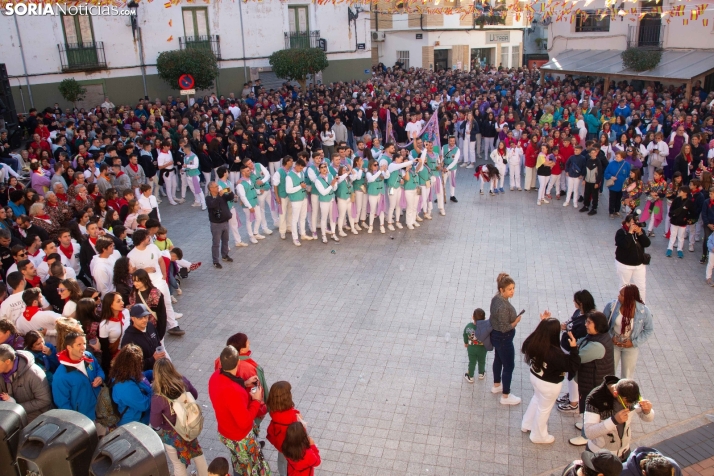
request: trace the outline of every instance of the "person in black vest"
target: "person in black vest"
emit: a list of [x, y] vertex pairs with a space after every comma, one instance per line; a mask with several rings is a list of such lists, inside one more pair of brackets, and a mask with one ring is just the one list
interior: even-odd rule
[[218, 269], [223, 268], [219, 261], [219, 246], [221, 255], [224, 261], [231, 262], [233, 261], [228, 254], [228, 249], [229, 221], [232, 215], [227, 202], [234, 200], [234, 192], [225, 192], [225, 189], [220, 189], [216, 182], [210, 182], [208, 186], [209, 193], [206, 197], [206, 205], [207, 205], [212, 237], [212, 255], [214, 267]]
[[[608, 318], [602, 312], [593, 311], [586, 315], [585, 325], [588, 335], [578, 341], [578, 346], [581, 362], [577, 372], [578, 387], [580, 395], [579, 402], [579, 412], [582, 416], [585, 412], [585, 401], [592, 389], [601, 383], [606, 376], [614, 374], [614, 346], [609, 331]], [[587, 439], [582, 435], [569, 439], [570, 445], [579, 446], [587, 445]], [[575, 427], [582, 430], [582, 422], [577, 422]]]
[[[574, 294], [573, 299], [576, 309], [571, 318], [563, 323], [561, 327], [562, 333], [560, 343], [562, 350], [569, 350], [569, 339], [568, 332], [571, 332], [576, 339], [579, 340], [587, 336], [587, 330], [585, 324], [587, 314], [596, 310], [593, 295], [588, 290], [580, 290]], [[578, 410], [579, 394], [576, 373], [572, 374], [568, 373], [568, 393], [557, 399], [558, 407], [559, 411], [568, 412]]]

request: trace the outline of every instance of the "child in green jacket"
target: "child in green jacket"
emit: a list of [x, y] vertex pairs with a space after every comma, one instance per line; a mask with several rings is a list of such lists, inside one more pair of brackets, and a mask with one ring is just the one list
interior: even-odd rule
[[468, 371], [464, 376], [465, 380], [470, 383], [474, 382], [473, 376], [476, 365], [478, 363], [479, 380], [485, 379], [485, 365], [487, 350], [483, 343], [478, 340], [476, 336], [478, 321], [485, 321], [485, 312], [480, 307], [473, 311], [472, 322], [466, 325], [463, 332], [464, 345], [467, 349], [469, 361]]

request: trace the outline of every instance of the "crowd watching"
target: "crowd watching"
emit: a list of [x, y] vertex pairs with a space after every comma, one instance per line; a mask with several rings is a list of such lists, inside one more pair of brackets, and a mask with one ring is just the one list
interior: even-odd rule
[[[639, 348], [653, 332], [652, 314], [645, 304], [645, 271], [651, 257], [645, 250], [660, 242], [662, 256], [684, 258], [687, 250], [706, 265], [705, 281], [712, 286], [714, 238], [714, 113], [714, 96], [696, 82], [688, 99], [684, 87], [603, 81], [568, 76], [543, 78], [537, 70], [482, 67], [470, 72], [377, 67], [370, 81], [312, 85], [305, 92], [287, 83], [274, 90], [249, 81], [239, 94], [205, 96], [190, 102], [172, 97], [116, 106], [110, 99], [90, 109], [61, 109], [58, 104], [19, 117], [24, 139], [19, 149], [9, 147], [7, 131], [0, 131], [0, 258], [3, 300], [0, 310], [0, 398], [22, 404], [31, 419], [52, 407], [74, 409], [93, 419], [103, 433], [131, 420], [151, 424], [161, 436], [177, 476], [193, 462], [199, 475], [228, 470], [221, 457], [208, 466], [196, 437], [189, 438], [167, 402], [196, 400], [197, 389], [173, 367], [164, 343], [166, 336], [183, 336], [175, 309], [182, 284], [202, 263], [188, 261], [161, 222], [160, 203], [179, 206], [192, 196], [195, 223], [211, 223], [213, 266], [229, 261], [230, 237], [236, 249], [256, 245], [276, 228], [284, 240], [290, 232], [294, 246], [320, 238], [325, 243], [364, 231], [415, 230], [437, 210], [441, 216], [456, 200], [456, 174], [473, 173], [491, 198], [513, 191], [536, 191], [536, 206], [561, 202], [593, 217], [606, 199], [609, 219], [622, 221], [615, 235], [617, 271], [622, 292], [599, 313], [588, 291], [576, 292], [574, 317], [562, 324], [545, 311], [540, 324], [521, 349], [530, 368], [534, 394], [521, 426], [535, 444], [553, 443], [546, 424], [551, 408], [583, 415], [572, 443], [589, 447], [568, 474], [614, 474], [613, 467], [642, 468], [637, 474], [659, 475], [656, 468], [674, 463], [660, 456], [629, 451], [629, 425], [633, 415], [650, 422], [655, 414], [633, 379]], [[267, 385], [262, 368], [251, 359], [250, 342], [243, 333], [229, 338], [209, 382], [209, 396], [217, 416], [219, 438], [228, 449], [235, 474], [268, 474], [258, 435], [261, 422], [269, 414], [268, 441], [277, 448], [279, 474], [312, 474], [321, 457], [292, 401], [289, 382]], [[493, 392], [508, 406], [521, 403], [509, 388], [515, 363], [514, 333], [522, 315], [510, 303], [516, 282], [501, 274], [488, 318], [479, 308], [463, 336], [470, 362], [465, 380], [484, 379], [486, 352], [495, 350]], [[96, 414], [106, 394], [116, 404], [120, 415]], [[628, 438], [605, 438], [615, 430]], [[567, 378], [568, 393], [557, 398]], [[668, 239], [657, 243], [656, 231]]]

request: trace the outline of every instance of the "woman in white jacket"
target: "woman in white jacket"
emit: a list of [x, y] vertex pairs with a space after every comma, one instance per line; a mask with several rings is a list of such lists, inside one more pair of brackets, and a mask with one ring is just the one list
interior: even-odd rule
[[510, 177], [510, 191], [514, 190], [514, 186], [518, 191], [522, 191], [521, 184], [521, 168], [523, 161], [523, 150], [516, 140], [510, 142], [510, 146], [507, 150], [506, 155], [508, 162]]
[[578, 130], [578, 134], [580, 141], [580, 145], [585, 149], [585, 143], [587, 135], [587, 129], [584, 120], [584, 116], [578, 113], [577, 118], [576, 126]]
[[[331, 175], [328, 171], [328, 163], [322, 162], [319, 167], [319, 174], [314, 184], [319, 195], [320, 217], [321, 215], [320, 227], [322, 234], [322, 242], [327, 244], [327, 234], [331, 234], [334, 241], [339, 242], [339, 239], [335, 230], [337, 218], [334, 211], [337, 206], [335, 200], [335, 194], [339, 179]], [[329, 218], [330, 231], [327, 230], [327, 222]]]
[[500, 174], [498, 181], [495, 187], [495, 193], [504, 193], [503, 187], [505, 179], [507, 167], [507, 163], [508, 163], [506, 146], [504, 141], [500, 141], [496, 149], [491, 152], [490, 157]]

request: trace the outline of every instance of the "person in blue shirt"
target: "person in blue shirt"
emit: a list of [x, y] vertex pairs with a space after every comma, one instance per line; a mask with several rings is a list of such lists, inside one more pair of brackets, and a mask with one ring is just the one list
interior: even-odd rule
[[54, 372], [59, 367], [59, 363], [55, 346], [45, 341], [41, 333], [33, 330], [25, 334], [24, 349], [33, 354], [36, 364], [45, 371], [48, 383], [51, 387]]
[[152, 392], [150, 383], [143, 372], [143, 353], [141, 348], [134, 344], [126, 344], [114, 359], [109, 377], [109, 382], [112, 387], [112, 399], [116, 403], [120, 418], [117, 426], [132, 422], [139, 422], [149, 425]]
[[65, 348], [57, 356], [60, 364], [55, 372], [52, 384], [52, 395], [57, 408], [71, 410], [81, 413], [91, 419], [95, 420], [95, 408], [102, 383], [105, 377], [104, 373], [99, 363], [90, 352], [86, 352], [86, 335], [78, 333], [70, 333], [65, 336]]
[[631, 108], [626, 104], [626, 100], [625, 99], [621, 99], [618, 106], [615, 108], [614, 112], [615, 116], [622, 116], [626, 118], [628, 118], [631, 114]]
[[612, 220], [618, 216], [621, 206], [621, 202], [623, 194], [623, 188], [625, 180], [629, 177], [631, 166], [625, 159], [626, 155], [625, 151], [618, 151], [615, 156], [615, 160], [609, 163], [604, 172], [604, 177], [606, 182], [614, 178], [614, 183], [609, 186], [609, 216]]

